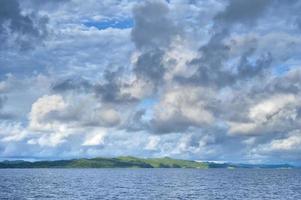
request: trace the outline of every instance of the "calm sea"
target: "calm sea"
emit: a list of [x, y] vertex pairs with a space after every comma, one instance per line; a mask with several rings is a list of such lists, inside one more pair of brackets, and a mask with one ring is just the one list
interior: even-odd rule
[[0, 199], [62, 199], [66, 200], [71, 199], [124, 199], [128, 200], [149, 199], [153, 200], [162, 199], [201, 199], [240, 200], [279, 199], [288, 200], [290, 199], [301, 200], [301, 170], [284, 170], [262, 169], [238, 169], [234, 170], [220, 169], [201, 170], [193, 169], [0, 169]]

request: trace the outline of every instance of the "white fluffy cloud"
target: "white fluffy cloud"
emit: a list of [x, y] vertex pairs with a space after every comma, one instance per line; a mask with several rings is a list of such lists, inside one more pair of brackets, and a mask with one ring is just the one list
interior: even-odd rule
[[300, 149], [301, 143], [301, 137], [300, 130], [296, 130], [296, 131], [289, 132], [287, 135], [281, 138], [277, 139], [273, 139], [263, 144], [261, 144], [255, 147], [250, 150], [250, 154], [254, 156], [252, 157], [257, 157], [264, 160], [270, 158], [275, 162], [280, 162], [278, 161], [284, 162], [287, 160], [296, 160], [298, 162], [299, 157], [301, 148]]
[[291, 151], [300, 149], [301, 141], [301, 137], [300, 133], [298, 134], [294, 134], [289, 136], [288, 138], [282, 139], [273, 140], [270, 144], [270, 150], [273, 151]]
[[29, 115], [30, 122], [29, 127], [31, 130], [38, 131], [45, 131], [50, 130], [56, 126], [56, 124], [48, 123], [47, 120], [45, 124], [45, 118], [49, 113], [57, 111], [57, 112], [61, 112], [65, 109], [66, 109], [67, 105], [64, 101], [62, 97], [58, 95], [54, 95], [50, 96], [47, 95], [40, 98], [34, 103], [33, 103], [31, 111]]
[[85, 146], [95, 146], [99, 145], [104, 144], [104, 137], [105, 137], [107, 133], [106, 130], [99, 128], [93, 131], [88, 135], [86, 139], [83, 143], [82, 145]]
[[262, 134], [269, 133], [272, 131], [291, 131], [289, 130], [295, 127], [288, 123], [290, 122], [294, 122], [298, 124], [301, 122], [297, 119], [298, 115], [298, 110], [301, 106], [300, 102], [301, 102], [299, 98], [292, 94], [277, 94], [259, 102], [253, 106], [249, 108], [248, 118], [249, 122], [229, 122], [230, 128], [229, 132], [233, 134]]
[[184, 130], [190, 126], [200, 126], [213, 123], [214, 117], [212, 113], [206, 109], [206, 97], [209, 91], [205, 89], [197, 87], [180, 87], [178, 88], [172, 89], [165, 92], [162, 98], [159, 103], [155, 106], [154, 111], [154, 116], [153, 123], [157, 126], [158, 130], [163, 129], [163, 131], [177, 131], [177, 125], [183, 126]]

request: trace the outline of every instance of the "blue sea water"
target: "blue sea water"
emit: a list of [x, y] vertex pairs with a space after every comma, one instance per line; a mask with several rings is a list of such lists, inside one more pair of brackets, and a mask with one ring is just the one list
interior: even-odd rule
[[203, 199], [213, 200], [217, 199], [224, 200], [242, 200], [279, 199], [288, 200], [290, 199], [301, 200], [301, 170], [249, 169], [237, 169], [233, 170], [221, 169], [197, 170], [199, 169], [0, 169], [0, 199], [62, 199], [66, 200], [73, 199], [123, 199], [128, 200], [149, 199], [153, 200], [160, 199]]

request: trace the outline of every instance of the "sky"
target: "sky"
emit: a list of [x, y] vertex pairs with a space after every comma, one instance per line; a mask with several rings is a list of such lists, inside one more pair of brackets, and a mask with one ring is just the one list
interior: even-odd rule
[[54, 0], [50, 1], [32, 0], [0, 0], [0, 160], [13, 159], [30, 159], [34, 160], [124, 156], [128, 155], [142, 157], [170, 157], [184, 159], [249, 163], [287, 163], [301, 165], [301, 1], [261, 0], [147, 0], [143, 1], [133, 0]]

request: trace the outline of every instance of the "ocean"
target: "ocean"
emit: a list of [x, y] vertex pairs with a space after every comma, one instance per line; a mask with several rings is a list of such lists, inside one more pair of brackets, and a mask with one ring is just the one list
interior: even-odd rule
[[301, 200], [301, 170], [297, 169], [236, 169], [232, 170], [228, 169], [0, 169], [0, 199], [12, 199], [16, 200], [20, 199], [62, 199], [67, 200], [76, 199], [131, 200], [147, 199], [154, 200], [176, 199], [233, 200], [241, 200], [280, 199], [287, 200], [292, 199], [297, 200]]

